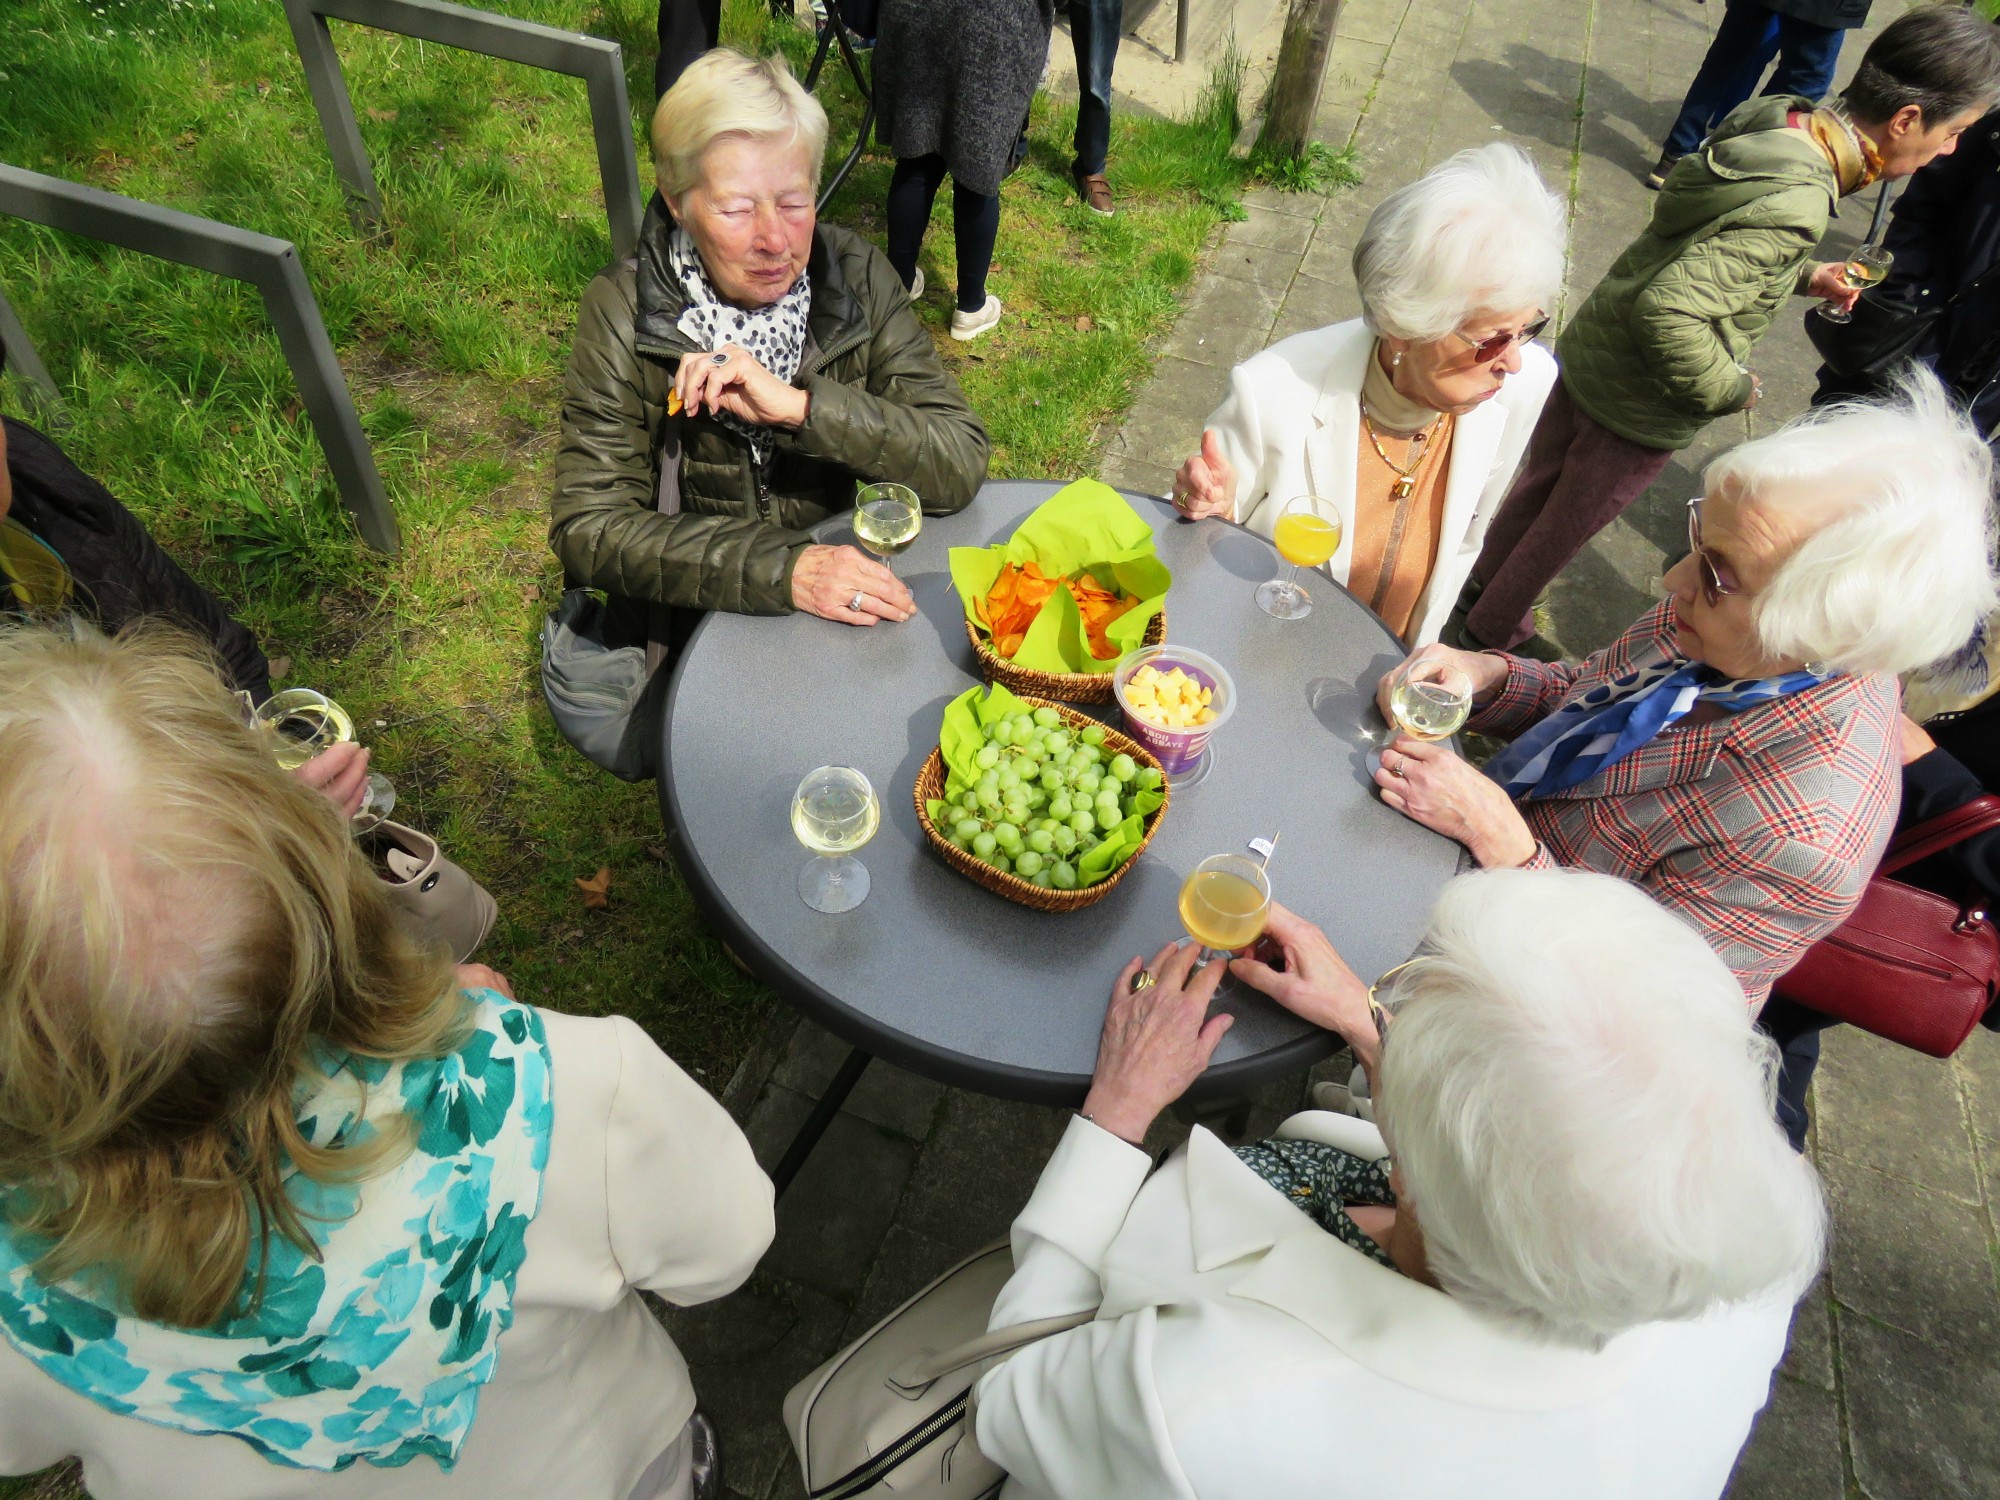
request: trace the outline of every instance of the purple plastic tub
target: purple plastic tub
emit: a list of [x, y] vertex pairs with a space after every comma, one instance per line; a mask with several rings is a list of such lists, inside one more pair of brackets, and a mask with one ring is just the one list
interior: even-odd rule
[[[1126, 657], [1114, 671], [1113, 686], [1127, 732], [1157, 756], [1167, 777], [1183, 776], [1199, 764], [1211, 735], [1226, 722], [1234, 707], [1234, 683], [1225, 669], [1212, 658], [1191, 648], [1166, 643], [1139, 648]], [[1164, 675], [1177, 667], [1212, 692], [1213, 721], [1186, 730], [1161, 727], [1133, 711], [1126, 697], [1126, 684], [1139, 669], [1149, 664]]]

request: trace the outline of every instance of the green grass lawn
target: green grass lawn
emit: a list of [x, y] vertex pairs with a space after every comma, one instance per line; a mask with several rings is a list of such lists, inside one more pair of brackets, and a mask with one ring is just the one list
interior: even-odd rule
[[[510, 973], [524, 998], [570, 1011], [628, 1013], [713, 1088], [721, 1089], [769, 1010], [770, 994], [732, 967], [661, 850], [653, 792], [601, 776], [561, 743], [538, 698], [536, 633], [561, 584], [543, 537], [560, 386], [577, 296], [610, 254], [581, 82], [334, 24], [393, 237], [365, 244], [351, 230], [280, 8], [269, 0], [14, 0], [0, 57], [0, 159], [296, 241], [403, 525], [404, 552], [385, 560], [354, 539], [255, 292], [191, 271], [0, 218], [0, 280], [63, 388], [70, 420], [60, 439], [254, 628], [290, 684], [320, 686], [345, 702], [403, 798], [398, 816], [429, 829], [498, 896], [503, 918], [482, 957]], [[1225, 87], [1197, 122], [1118, 120], [1112, 156], [1121, 213], [1108, 222], [1084, 212], [1066, 180], [1071, 110], [1037, 100], [1029, 161], [1007, 184], [993, 285], [1010, 310], [1000, 330], [970, 347], [942, 338], [950, 307], [949, 193], [927, 244], [925, 319], [994, 435], [994, 475], [1070, 477], [1095, 469], [1098, 429], [1127, 407], [1214, 223], [1236, 212], [1246, 169], [1230, 157], [1234, 91]], [[496, 0], [495, 9], [622, 42], [643, 162], [653, 43], [650, 0]], [[890, 161], [869, 155], [828, 215], [879, 239]], [[759, 0], [729, 0], [724, 39], [805, 60], [808, 38], [771, 20]], [[851, 143], [860, 108], [836, 70], [823, 93], [834, 115], [832, 158]], [[574, 882], [606, 865], [613, 874], [609, 911], [586, 911]], [[35, 1481], [0, 1482], [0, 1496], [23, 1494]]]
[[[653, 793], [602, 777], [562, 745], [538, 699], [537, 629], [561, 582], [543, 536], [560, 385], [578, 293], [610, 255], [581, 82], [335, 23], [334, 32], [384, 197], [391, 239], [364, 243], [351, 230], [280, 8], [266, 0], [17, 0], [8, 10], [0, 159], [296, 241], [403, 525], [404, 552], [386, 560], [354, 539], [255, 293], [232, 282], [0, 219], [0, 280], [63, 388], [71, 421], [61, 440], [252, 626], [291, 684], [323, 687], [346, 703], [402, 796], [400, 816], [430, 830], [499, 897], [503, 919], [483, 957], [510, 973], [523, 997], [570, 1010], [629, 1013], [714, 1088], [725, 1082], [770, 1004], [767, 992], [733, 968], [661, 852]], [[1037, 101], [1029, 161], [1008, 183], [993, 285], [1010, 309], [1001, 330], [973, 345], [940, 344], [994, 434], [994, 474], [1067, 477], [1094, 470], [1098, 428], [1126, 408], [1214, 223], [1235, 211], [1246, 170], [1229, 156], [1234, 100], [1227, 89], [1196, 123], [1120, 120], [1112, 154], [1121, 213], [1102, 221], [1082, 210], [1067, 181], [1069, 109]], [[640, 134], [650, 98], [654, 11], [648, 0], [500, 0], [507, 12], [620, 40]], [[730, 0], [725, 39], [805, 59], [808, 37], [770, 19], [759, 0]], [[890, 161], [870, 154], [829, 214], [877, 238]], [[922, 315], [942, 335], [952, 281], [947, 193], [924, 255], [932, 288]], [[835, 119], [830, 156], [851, 143], [859, 106], [837, 71], [824, 93]], [[611, 868], [610, 910], [586, 911], [575, 880]]]

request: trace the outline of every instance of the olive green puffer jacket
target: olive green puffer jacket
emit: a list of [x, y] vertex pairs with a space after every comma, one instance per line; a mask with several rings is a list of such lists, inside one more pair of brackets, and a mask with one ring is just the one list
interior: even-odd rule
[[549, 540], [571, 580], [611, 594], [616, 634], [626, 639], [660, 638], [656, 606], [767, 615], [791, 611], [791, 569], [810, 540], [806, 530], [852, 503], [856, 481], [895, 481], [915, 489], [929, 514], [952, 513], [968, 505], [986, 475], [989, 439], [911, 308], [904, 286], [882, 253], [850, 230], [818, 226], [808, 266], [811, 294], [806, 352], [796, 383], [811, 393], [809, 417], [798, 431], [779, 431], [769, 466], [756, 466], [748, 440], [705, 417], [682, 420], [681, 513], [666, 517], [655, 508], [665, 405], [679, 360], [696, 349], [677, 327], [686, 296], [665, 261], [670, 221], [656, 198], [647, 213], [638, 254], [601, 271], [584, 293], [565, 386]]
[[1634, 442], [1662, 449], [1683, 448], [1711, 419], [1744, 408], [1753, 386], [1743, 367], [1789, 296], [1801, 290], [1815, 267], [1811, 257], [1839, 197], [1837, 178], [1824, 153], [1802, 132], [1784, 128], [1788, 109], [1812, 109], [1812, 102], [1787, 95], [1753, 98], [1724, 119], [1701, 149], [1681, 159], [1665, 181], [1648, 227], [1619, 257], [1563, 333], [1558, 345], [1565, 388], [1580, 409], [1604, 427]]

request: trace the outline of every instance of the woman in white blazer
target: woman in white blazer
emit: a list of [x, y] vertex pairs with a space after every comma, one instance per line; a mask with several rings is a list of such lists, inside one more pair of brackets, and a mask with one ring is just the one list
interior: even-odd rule
[[1095, 1321], [1017, 1352], [977, 1387], [977, 1441], [1011, 1476], [1002, 1500], [1440, 1500], [1716, 1500], [1783, 1356], [1789, 1313], [1822, 1259], [1824, 1210], [1817, 1178], [1771, 1122], [1772, 1048], [1754, 1033], [1730, 974], [1699, 937], [1629, 885], [1589, 873], [1505, 871], [1462, 875], [1442, 895], [1420, 956], [1384, 987], [1385, 1014], [1316, 928], [1275, 906], [1270, 929], [1286, 968], [1238, 958], [1235, 972], [1299, 1013], [1341, 1032], [1372, 1075], [1379, 1129], [1341, 1115], [1296, 1116], [1285, 1139], [1233, 1151], [1201, 1128], [1157, 1173], [1139, 1144], [1158, 1112], [1201, 1072], [1229, 1017], [1206, 1018], [1214, 967], [1189, 980], [1190, 951], [1170, 949], [1119, 976], [1092, 1089], [1013, 1229], [1014, 1272], [992, 1312], [994, 1328], [1096, 1307]]
[[713, 1431], [697, 1416], [686, 1363], [640, 1296], [643, 1288], [681, 1305], [723, 1296], [745, 1280], [773, 1236], [773, 1191], [729, 1115], [627, 1019], [585, 1019], [519, 1005], [491, 969], [459, 968], [408, 935], [331, 803], [284, 773], [192, 645], [16, 627], [0, 633], [0, 871], [35, 869], [40, 879], [0, 878], [0, 1474], [28, 1473], [77, 1455], [95, 1500], [550, 1500], [681, 1500], [715, 1491]]
[[1460, 153], [1377, 205], [1354, 248], [1353, 261], [1363, 318], [1289, 337], [1234, 369], [1228, 395], [1207, 422], [1200, 447], [1175, 476], [1174, 499], [1184, 516], [1232, 518], [1269, 538], [1287, 501], [1317, 494], [1339, 508], [1344, 535], [1326, 570], [1413, 646], [1438, 639], [1555, 379], [1555, 360], [1535, 342], [1560, 287], [1564, 262], [1564, 210], [1520, 150], [1497, 144]]

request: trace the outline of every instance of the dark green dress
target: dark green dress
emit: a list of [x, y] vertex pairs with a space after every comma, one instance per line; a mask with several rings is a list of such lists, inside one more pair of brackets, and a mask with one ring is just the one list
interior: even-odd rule
[[1322, 1227], [1349, 1246], [1394, 1270], [1393, 1263], [1384, 1249], [1348, 1216], [1346, 1205], [1395, 1206], [1396, 1200], [1389, 1184], [1386, 1161], [1370, 1161], [1329, 1145], [1311, 1141], [1273, 1139], [1238, 1148], [1236, 1154], [1258, 1175]]

